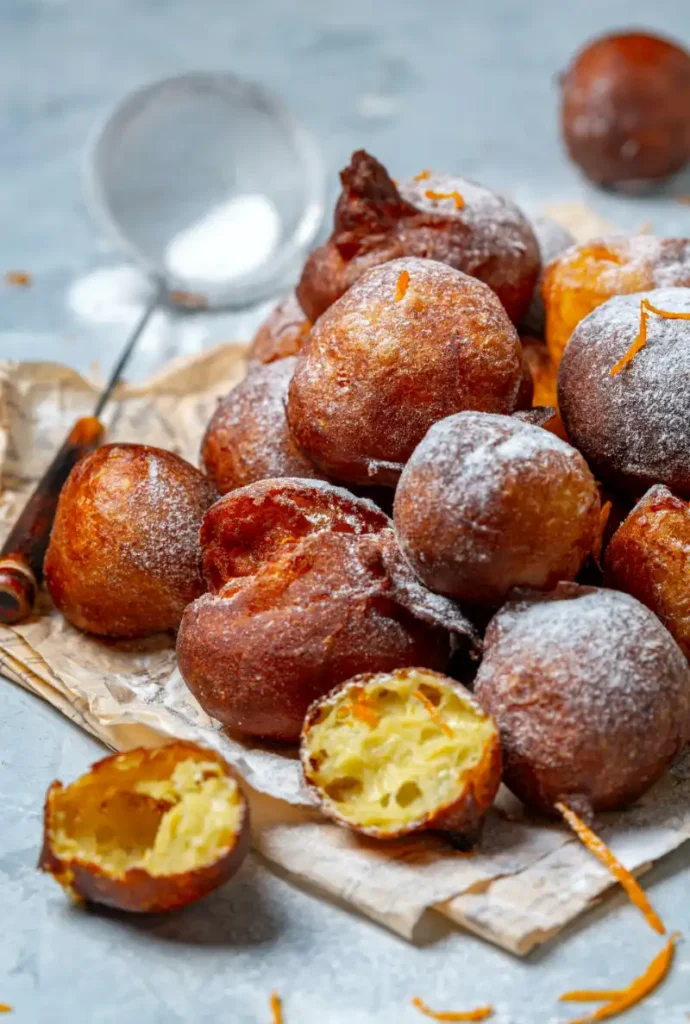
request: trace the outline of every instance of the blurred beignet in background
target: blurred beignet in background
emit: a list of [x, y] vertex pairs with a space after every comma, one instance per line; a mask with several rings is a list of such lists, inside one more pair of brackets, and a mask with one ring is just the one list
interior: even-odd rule
[[350, 165], [341, 172], [342, 191], [335, 210], [333, 235], [308, 257], [297, 290], [297, 297], [308, 318], [314, 322], [368, 270], [390, 260], [409, 256], [441, 261], [486, 283], [498, 296], [512, 321], [519, 324], [530, 304], [540, 267], [539, 247], [529, 221], [511, 201], [466, 178], [426, 171], [397, 187], [383, 166], [363, 150], [353, 153]]

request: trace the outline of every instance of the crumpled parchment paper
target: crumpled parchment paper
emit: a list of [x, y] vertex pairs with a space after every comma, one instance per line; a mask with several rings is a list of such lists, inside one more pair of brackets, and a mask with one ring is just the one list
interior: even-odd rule
[[[24, 625], [0, 628], [0, 668], [8, 678], [40, 696], [114, 750], [156, 744], [175, 736], [197, 740], [220, 751], [244, 776], [251, 800], [255, 848], [268, 860], [307, 885], [353, 907], [410, 939], [423, 913], [430, 907], [495, 943], [520, 955], [554, 934], [612, 886], [612, 878], [563, 827], [529, 819], [505, 791], [487, 820], [481, 848], [472, 855], [458, 854], [436, 837], [426, 836], [384, 844], [357, 836], [322, 819], [302, 783], [298, 760], [286, 750], [232, 738], [204, 712], [186, 688], [176, 668], [173, 640], [163, 636], [135, 642], [104, 642], [77, 632], [52, 609], [47, 595], [42, 595], [35, 617]], [[8, 530], [26, 497], [75, 419], [91, 412], [99, 385], [60, 365], [10, 362], [0, 364], [0, 540]], [[196, 464], [200, 439], [215, 404], [244, 374], [244, 347], [228, 344], [187, 360], [176, 361], [148, 381], [119, 386], [107, 417], [109, 440], [143, 442], [174, 450]], [[686, 757], [633, 810], [610, 818], [603, 833], [622, 861], [640, 871], [690, 837], [690, 757]], [[569, 209], [569, 228], [579, 221]]]

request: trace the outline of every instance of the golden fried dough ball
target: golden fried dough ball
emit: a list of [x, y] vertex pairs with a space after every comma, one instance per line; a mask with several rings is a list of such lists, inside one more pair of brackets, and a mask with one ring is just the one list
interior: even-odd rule
[[676, 497], [665, 486], [657, 485], [649, 490], [617, 529], [607, 547], [605, 561], [607, 583], [614, 588], [625, 591], [654, 611], [673, 636], [686, 657], [690, 660], [690, 504]]
[[530, 304], [540, 265], [538, 243], [528, 220], [511, 201], [474, 182], [460, 177], [426, 172], [397, 187], [382, 165], [364, 151], [357, 151], [341, 176], [343, 189], [335, 211], [333, 235], [308, 258], [296, 292], [301, 305], [312, 323], [370, 268], [400, 257], [417, 257], [438, 260], [486, 282], [499, 297], [512, 321], [519, 323]]
[[546, 215], [537, 215], [529, 218], [539, 246], [541, 270], [534, 289], [532, 300], [520, 326], [521, 331], [540, 339], [545, 336], [545, 313], [541, 290], [545, 270], [548, 265], [569, 248], [575, 244], [575, 238], [568, 229]]
[[217, 590], [234, 578], [254, 574], [266, 562], [278, 556], [289, 546], [315, 533], [332, 532], [358, 535], [378, 532], [391, 526], [390, 519], [374, 503], [329, 483], [311, 480], [282, 478], [262, 480], [229, 493], [210, 508], [204, 517], [200, 532], [204, 572], [211, 588]]
[[598, 537], [600, 504], [596, 483], [580, 453], [549, 431], [514, 418], [465, 411], [435, 424], [413, 454], [402, 475], [395, 497], [394, 522], [401, 547], [417, 575], [431, 589], [467, 602], [490, 606], [500, 604], [513, 588], [527, 586], [548, 590], [560, 580], [573, 580]]
[[493, 716], [499, 728], [504, 760], [504, 782], [526, 805], [551, 814], [560, 800], [587, 818], [595, 811], [619, 810], [638, 798], [668, 767], [690, 738], [690, 669], [675, 641], [653, 613], [629, 595], [609, 590], [561, 583], [553, 593], [521, 595], [505, 605], [490, 622], [485, 639], [485, 654], [476, 679], [475, 693], [482, 707]]
[[295, 369], [296, 359], [288, 356], [276, 362], [254, 368], [219, 404], [210, 421], [202, 442], [201, 457], [204, 468], [219, 492], [223, 494], [261, 479], [283, 477], [320, 478], [321, 474], [298, 448], [288, 428], [285, 409], [289, 384]]
[[215, 594], [208, 594], [189, 605], [183, 617], [177, 644], [178, 664], [184, 680], [208, 715], [245, 734], [296, 743], [309, 705], [339, 683], [361, 672], [389, 671], [402, 666], [418, 665], [438, 669], [445, 667], [450, 651], [448, 626], [466, 640], [473, 639], [472, 628], [450, 601], [439, 606], [436, 595], [425, 595], [398, 551], [392, 529], [373, 534], [315, 532], [264, 561], [251, 576], [234, 578]]
[[683, 498], [690, 496], [690, 288], [666, 288], [634, 295], [616, 296], [600, 306], [576, 327], [561, 362], [558, 385], [558, 404], [568, 434], [603, 483], [639, 495], [655, 483], [662, 483]]
[[521, 349], [518, 336], [496, 296], [486, 285], [439, 262], [410, 258], [392, 261], [367, 273], [317, 321], [301, 354], [289, 389], [288, 422], [298, 446], [324, 473], [352, 483], [394, 485], [406, 460], [434, 422], [463, 408], [510, 414], [515, 409], [522, 376]]
[[690, 160], [690, 53], [669, 40], [636, 31], [608, 35], [593, 41], [580, 52], [562, 77], [561, 120], [563, 136], [571, 158], [593, 182], [607, 187], [636, 191], [659, 182], [681, 169]]
[[626, 236], [607, 235], [570, 248], [546, 269], [542, 286], [542, 292], [546, 313], [546, 339], [552, 359], [557, 366], [574, 329], [589, 313], [613, 296], [634, 293], [662, 287], [690, 285], [690, 238], [659, 238], [648, 235]]
[[45, 561], [45, 580], [55, 605], [72, 625], [88, 632], [110, 637], [135, 637], [178, 628], [185, 606], [204, 591], [198, 534], [202, 518], [217, 493], [200, 471], [172, 452], [137, 444], [113, 444], [100, 447], [74, 467], [61, 493]]
[[501, 755], [497, 727], [463, 685], [427, 669], [403, 668], [393, 672], [356, 676], [310, 706], [303, 728], [300, 750], [305, 779], [318, 798], [322, 811], [330, 818], [366, 835], [387, 839], [427, 830], [448, 832], [452, 842], [472, 843], [484, 815], [493, 801], [501, 779]]

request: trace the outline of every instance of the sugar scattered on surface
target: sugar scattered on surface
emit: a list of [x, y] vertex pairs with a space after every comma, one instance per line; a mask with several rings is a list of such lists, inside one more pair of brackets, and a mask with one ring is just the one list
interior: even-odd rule
[[279, 240], [281, 227], [279, 215], [273, 203], [267, 196], [258, 193], [237, 195], [213, 208], [195, 223], [176, 235], [167, 246], [164, 259], [167, 270], [181, 280], [201, 285], [205, 282], [217, 284], [249, 274], [264, 264], [274, 252]]

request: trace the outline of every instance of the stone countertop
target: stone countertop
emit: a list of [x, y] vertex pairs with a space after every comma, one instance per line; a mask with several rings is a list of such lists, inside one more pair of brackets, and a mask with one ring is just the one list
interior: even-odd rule
[[[436, 0], [355, 0], [337, 5], [327, 0], [195, 0], [3, 0], [0, 17], [4, 50], [0, 70], [0, 270], [26, 269], [34, 280], [29, 289], [0, 286], [0, 358], [53, 359], [87, 370], [96, 358], [103, 372], [114, 358], [127, 325], [104, 315], [85, 317], [74, 299], [74, 282], [97, 268], [121, 264], [92, 227], [80, 194], [84, 146], [94, 126], [123, 94], [143, 82], [192, 68], [227, 69], [259, 81], [278, 94], [312, 127], [322, 142], [335, 194], [335, 173], [356, 146], [370, 148], [399, 178], [430, 166], [455, 170], [506, 191], [531, 210], [545, 202], [581, 199], [624, 228], [650, 223], [661, 233], [690, 234], [690, 209], [674, 198], [690, 191], [689, 179], [676, 181], [659, 197], [632, 201], [594, 191], [582, 181], [561, 150], [556, 125], [556, 75], [582, 40], [608, 28], [646, 25], [690, 42], [690, 7], [682, 0], [614, 0], [566, 5], [529, 0], [490, 0], [477, 4]], [[522, 962], [429, 916], [416, 947], [284, 880], [251, 857], [236, 880], [201, 904], [169, 917], [134, 918], [71, 907], [51, 879], [36, 873], [43, 794], [54, 777], [70, 781], [102, 754], [102, 748], [37, 699], [5, 682], [0, 719], [0, 922], [0, 1001], [12, 1004], [17, 1024], [166, 1024], [177, 1020], [199, 1024], [270, 1024], [269, 994], [275, 987], [284, 997], [286, 1024], [382, 1024], [423, 1020], [408, 1002], [417, 993], [435, 1008], [467, 1008], [493, 1001], [497, 1024], [567, 1021], [578, 1013], [558, 1005], [557, 993], [574, 986], [620, 987], [643, 969], [660, 943], [619, 894]], [[172, 331], [143, 345], [131, 373], [141, 375], [175, 352], [249, 334], [259, 312], [208, 317], [197, 330]], [[690, 843], [657, 866], [645, 879], [655, 905], [670, 925], [690, 935], [690, 903], [687, 892]], [[681, 944], [670, 979], [657, 994], [624, 1018], [628, 1021], [685, 1024], [690, 1017], [690, 952]]]

